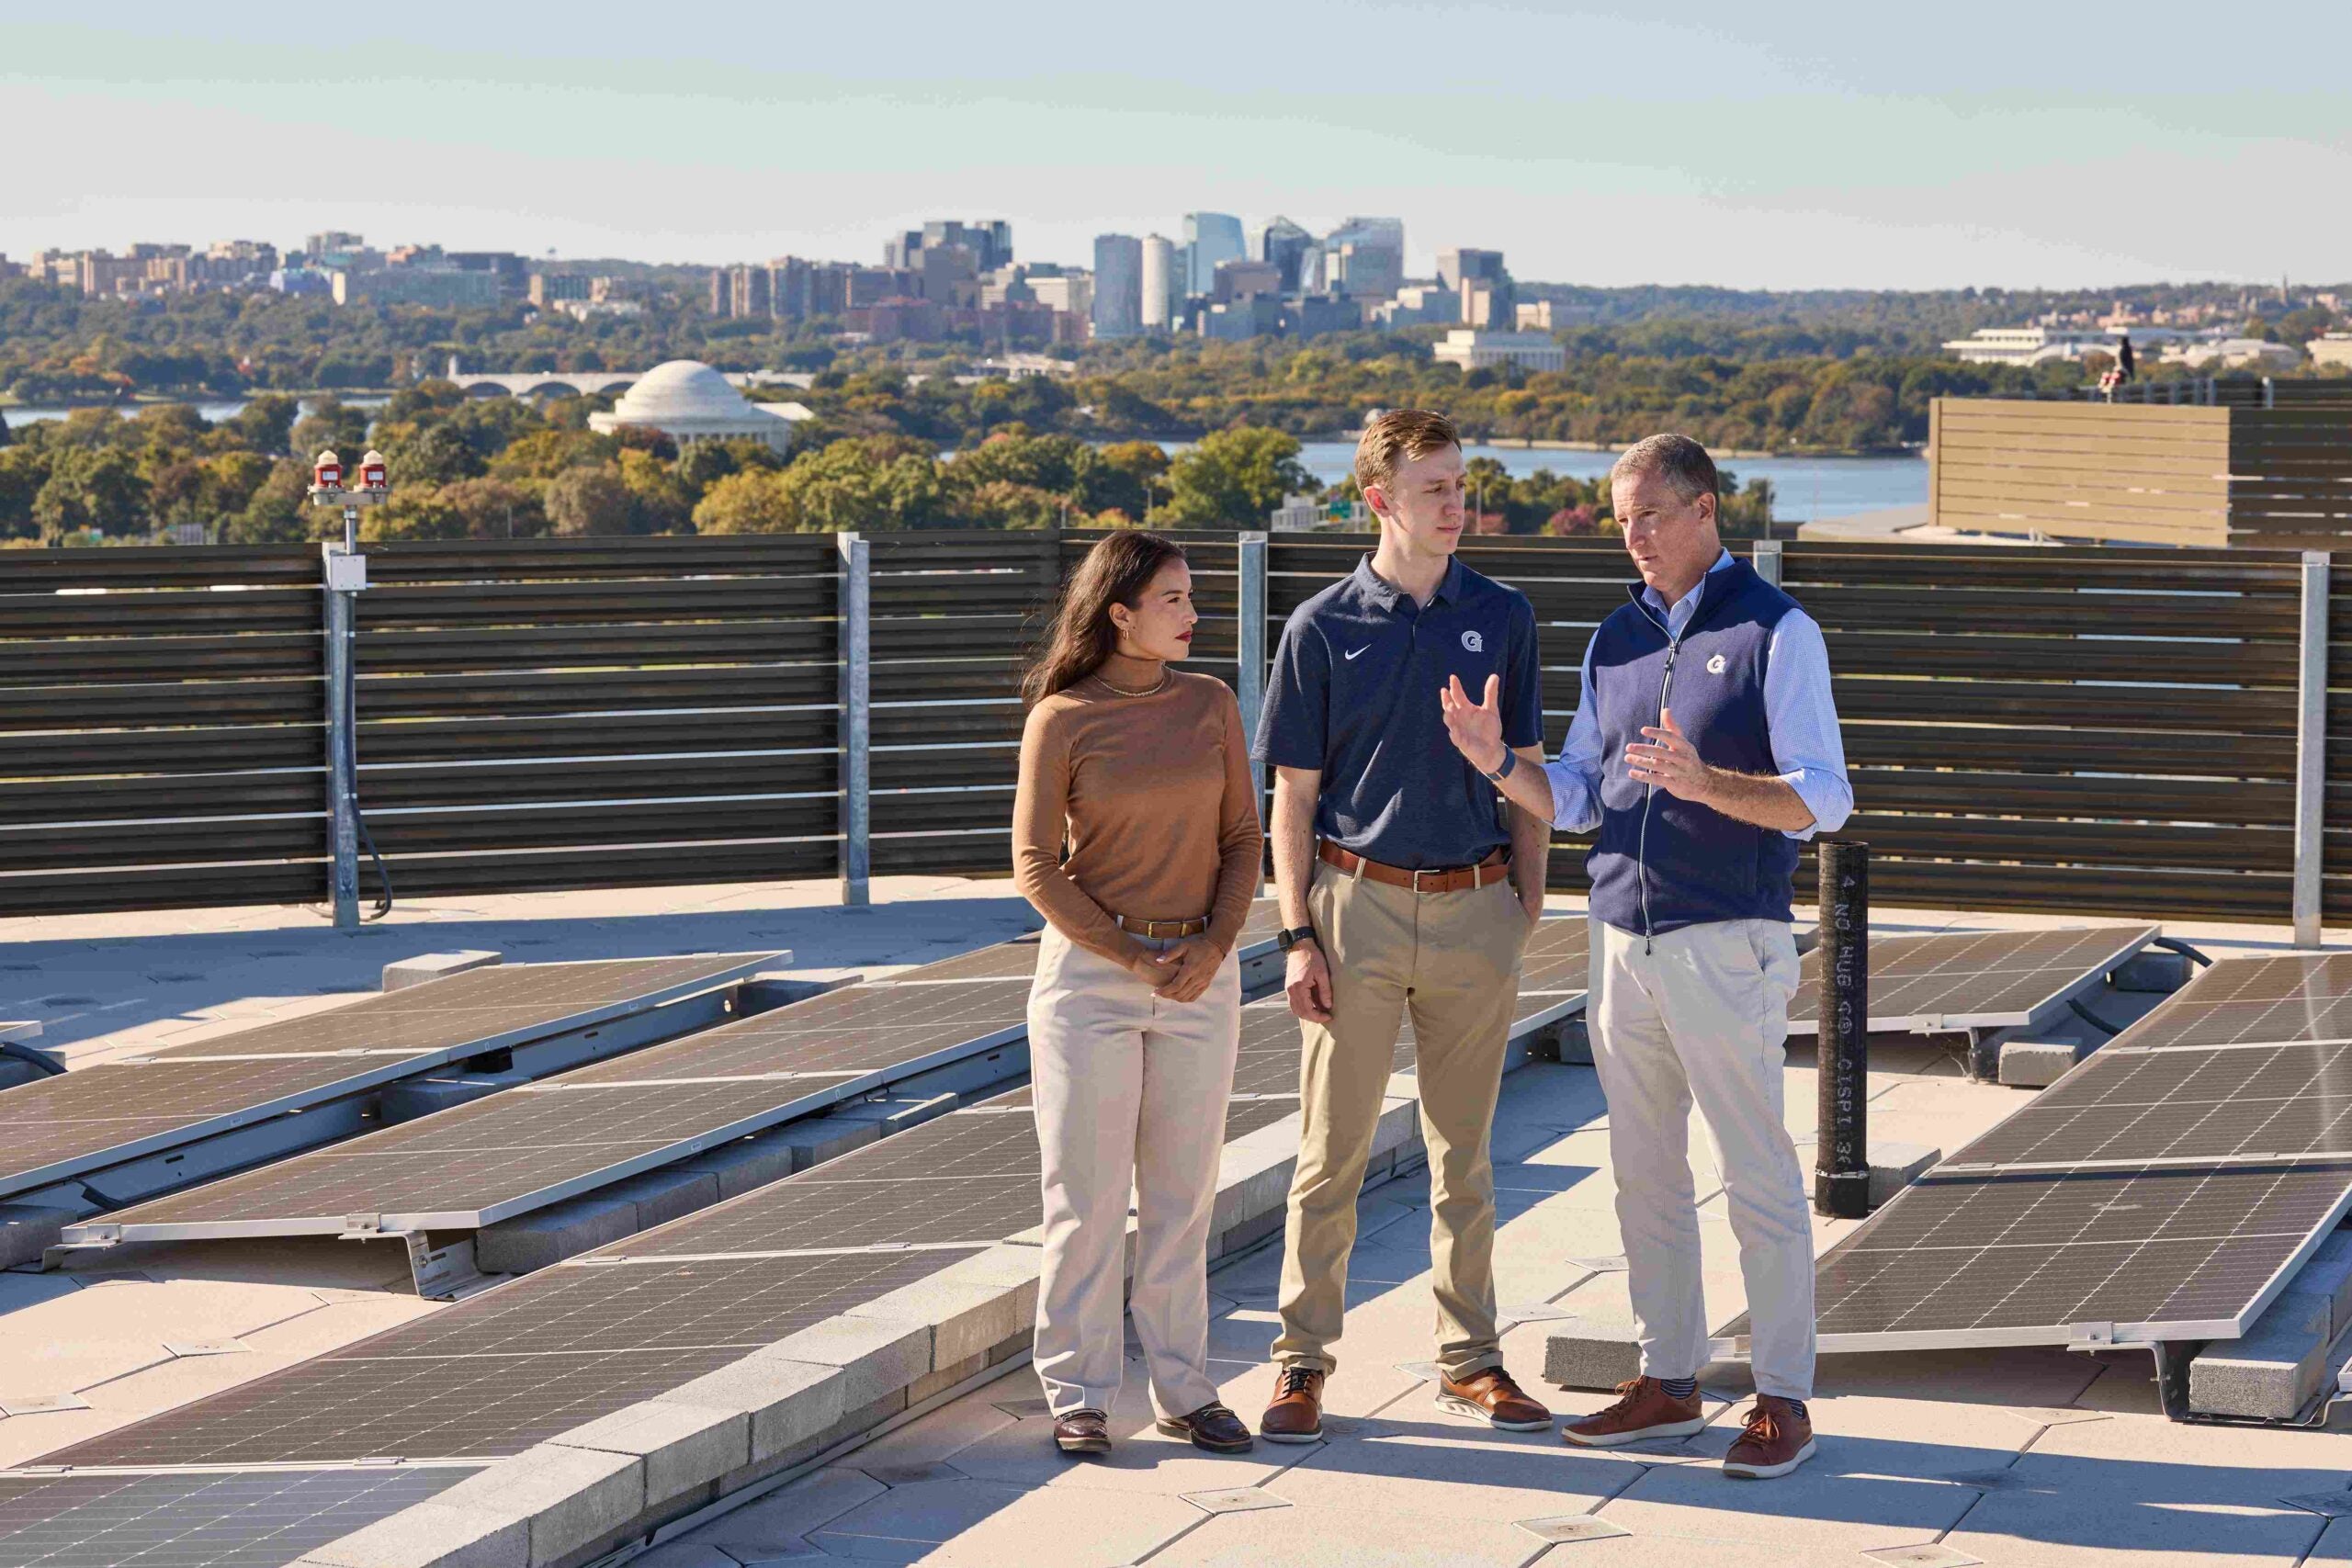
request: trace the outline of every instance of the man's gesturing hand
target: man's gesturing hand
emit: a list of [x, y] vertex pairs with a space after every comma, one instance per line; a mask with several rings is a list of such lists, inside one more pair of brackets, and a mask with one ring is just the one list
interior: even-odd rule
[[1673, 721], [1669, 709], [1661, 709], [1659, 726], [1643, 728], [1640, 732], [1652, 744], [1629, 744], [1624, 750], [1630, 778], [1654, 784], [1678, 798], [1699, 803], [1705, 802], [1713, 784], [1713, 770], [1701, 759], [1695, 747]]
[[1294, 946], [1286, 956], [1286, 996], [1290, 1009], [1296, 1017], [1308, 1021], [1328, 1023], [1332, 1018], [1333, 992], [1328, 964], [1317, 942], [1302, 942]]
[[1502, 766], [1506, 754], [1499, 707], [1499, 676], [1491, 673], [1487, 679], [1482, 703], [1472, 704], [1457, 673], [1440, 691], [1442, 715], [1453, 744], [1482, 773], [1490, 773]]

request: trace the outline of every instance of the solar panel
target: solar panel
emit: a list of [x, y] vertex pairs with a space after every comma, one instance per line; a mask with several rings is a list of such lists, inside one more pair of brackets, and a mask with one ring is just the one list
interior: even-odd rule
[[551, 1267], [330, 1354], [43, 1457], [42, 1464], [124, 1466], [343, 1463], [368, 1457], [498, 1459], [730, 1363], [752, 1350], [956, 1263], [967, 1250], [739, 1258], [723, 1262]]
[[2352, 1042], [2151, 1050], [2110, 1043], [2024, 1108], [1947, 1159], [1949, 1167], [2159, 1159], [2208, 1163], [2283, 1156], [2352, 1155]]
[[1520, 989], [1521, 995], [1583, 994], [1589, 984], [1589, 920], [1580, 917], [1546, 919], [1538, 924], [1522, 953]]
[[[2018, 1111], [1903, 1191], [1818, 1260], [1816, 1292], [1823, 1349], [2043, 1343], [2164, 1343], [2233, 1337], [2243, 1333], [2352, 1205], [2352, 1042], [2303, 1037], [2352, 982], [2352, 965], [2338, 954], [2217, 963]], [[1734, 1354], [1747, 1328], [1744, 1317], [1724, 1332]]]
[[1299, 1101], [1295, 1096], [1277, 1096], [1257, 1100], [1235, 1100], [1229, 1104], [1225, 1129], [1225, 1138], [1229, 1144], [1250, 1133], [1277, 1123], [1300, 1110]]
[[945, 1115], [831, 1160], [737, 1200], [611, 1245], [603, 1255], [633, 1258], [735, 1253], [769, 1249], [995, 1241], [1037, 1224], [1041, 1158], [1033, 1118], [1027, 1107], [1004, 1107], [991, 1100], [989, 1109]]
[[[1026, 984], [982, 980], [936, 984], [853, 986], [620, 1056], [137, 1207], [66, 1232], [67, 1245], [259, 1235], [340, 1234], [352, 1215], [371, 1215], [383, 1230], [475, 1229], [825, 1107], [940, 1064], [983, 1054], [1025, 1031]], [[207, 1071], [238, 1070], [256, 1064], [209, 1063]]]
[[[2230, 1337], [2243, 1333], [2345, 1211], [2352, 1162], [2315, 1166], [2100, 1170], [1968, 1178], [1933, 1177], [1906, 1190], [1818, 1259], [1815, 1292], [1821, 1349], [1826, 1351], [2089, 1342], [2138, 1343]], [[1745, 1317], [1725, 1329], [1726, 1348], [1744, 1355]]]
[[277, 1568], [358, 1529], [434, 1497], [479, 1470], [468, 1466], [376, 1467], [293, 1471], [27, 1475], [0, 1474], [0, 1562], [67, 1568]]
[[[2114, 925], [2066, 930], [1873, 937], [1870, 944], [1870, 1028], [1875, 1031], [1931, 1032], [1952, 1029], [2017, 1027], [2045, 1023], [2070, 998], [2100, 984], [2103, 976], [2159, 934], [2155, 925]], [[1815, 1033], [1822, 957], [1817, 948], [1803, 956], [1799, 988], [1789, 1008], [1792, 1034]]]
[[[1023, 1035], [1037, 941], [1027, 937], [913, 969], [887, 982], [853, 986], [587, 1066], [526, 1087], [140, 1206], [67, 1231], [67, 1245], [236, 1235], [338, 1234], [357, 1215], [386, 1230], [476, 1229], [829, 1105], [939, 1065], [979, 1055]], [[280, 1069], [277, 1062], [192, 1064], [179, 1070], [221, 1073]]]
[[484, 968], [373, 997], [321, 1014], [267, 1024], [201, 1043], [165, 1051], [144, 1062], [106, 1064], [22, 1087], [0, 1103], [0, 1196], [38, 1188], [358, 1092], [459, 1058], [594, 1026], [752, 973], [774, 954], [737, 954]]

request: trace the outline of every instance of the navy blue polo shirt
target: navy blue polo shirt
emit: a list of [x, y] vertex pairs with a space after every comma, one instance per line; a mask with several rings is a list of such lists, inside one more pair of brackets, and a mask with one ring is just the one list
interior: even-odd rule
[[1526, 596], [1453, 560], [1427, 607], [1375, 575], [1367, 555], [1351, 573], [1301, 604], [1285, 626], [1274, 660], [1253, 750], [1267, 764], [1321, 770], [1315, 829], [1319, 835], [1374, 862], [1412, 869], [1473, 865], [1510, 840], [1498, 792], [1452, 746], [1442, 720], [1438, 693], [1456, 674], [1474, 702], [1480, 699], [1488, 675], [1499, 674], [1504, 739], [1513, 749], [1542, 744], [1538, 630]]

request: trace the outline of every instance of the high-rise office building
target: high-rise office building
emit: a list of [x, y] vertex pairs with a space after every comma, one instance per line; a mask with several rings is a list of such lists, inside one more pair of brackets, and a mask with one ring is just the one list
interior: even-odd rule
[[1238, 218], [1227, 214], [1199, 212], [1185, 215], [1184, 232], [1188, 251], [1185, 292], [1189, 296], [1206, 296], [1213, 291], [1217, 264], [1245, 257], [1246, 252], [1242, 225]]
[[1181, 278], [1178, 263], [1178, 246], [1164, 236], [1153, 234], [1142, 240], [1140, 267], [1140, 322], [1145, 331], [1166, 331], [1171, 327]]
[[1276, 217], [1259, 231], [1252, 254], [1258, 260], [1273, 265], [1279, 271], [1282, 291], [1295, 293], [1301, 290], [1302, 264], [1307, 253], [1316, 243], [1309, 231], [1284, 217]]
[[1503, 254], [1498, 251], [1468, 248], [1450, 248], [1438, 252], [1437, 275], [1440, 285], [1449, 290], [1458, 290], [1464, 279], [1497, 279], [1506, 276]]
[[1144, 326], [1143, 243], [1131, 235], [1105, 234], [1095, 237], [1093, 254], [1094, 278], [1091, 314], [1093, 337], [1105, 339], [1123, 338], [1139, 334]]
[[1351, 217], [1324, 239], [1321, 245], [1327, 259], [1325, 287], [1357, 298], [1388, 299], [1404, 283], [1404, 229], [1399, 219]]
[[895, 271], [922, 272], [926, 251], [943, 248], [960, 248], [970, 253], [975, 275], [993, 272], [1013, 263], [1013, 250], [1010, 223], [1003, 220], [931, 220], [919, 231], [908, 231], [885, 242], [885, 266]]

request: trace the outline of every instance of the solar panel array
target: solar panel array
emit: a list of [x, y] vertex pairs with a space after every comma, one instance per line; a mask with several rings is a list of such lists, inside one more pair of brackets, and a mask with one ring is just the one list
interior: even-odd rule
[[[2352, 962], [2340, 955], [2219, 961], [2020, 1110], [1905, 1190], [1820, 1258], [1815, 1288], [1824, 1349], [2085, 1342], [2159, 1343], [2233, 1337], [2245, 1332], [2352, 1204], [2352, 1046], [2337, 1025], [2352, 982]], [[1747, 1331], [1744, 1317], [1725, 1331], [1735, 1341]]]
[[[2160, 933], [2154, 925], [2113, 925], [2050, 931], [1872, 936], [1870, 945], [1869, 1028], [1906, 1032], [2029, 1026], [2048, 1022], [2072, 994], [2095, 986], [2104, 975]], [[1817, 948], [1803, 956], [1799, 990], [1790, 1005], [1790, 1026], [1792, 1035], [1816, 1032], [1822, 956]]]
[[362, 998], [345, 1007], [160, 1052], [140, 1062], [106, 1064], [24, 1085], [0, 1098], [0, 1196], [27, 1190], [349, 1094], [458, 1059], [618, 1018], [750, 973], [773, 954], [734, 954], [489, 967]]
[[[430, 1495], [469, 1470], [433, 1461], [493, 1461], [726, 1365], [756, 1348], [923, 1277], [1036, 1224], [1040, 1171], [1031, 1090], [1024, 1088], [922, 1124], [731, 1201], [508, 1283], [325, 1356], [42, 1457], [41, 1465], [147, 1472], [87, 1478], [85, 1490], [62, 1495], [43, 1476], [0, 1474], [0, 1507], [16, 1499], [17, 1513], [0, 1516], [0, 1555], [35, 1540], [60, 1568], [118, 1561], [141, 1511], [167, 1508], [185, 1522], [220, 1515], [224, 1528], [186, 1568], [239, 1568], [284, 1544], [286, 1558]], [[1295, 1092], [1299, 1028], [1279, 997], [1244, 1010], [1251, 1049]], [[1293, 1113], [1296, 1100], [1286, 1092], [1235, 1100], [1226, 1124], [1229, 1139]], [[907, 1027], [899, 1005], [836, 1007], [801, 1035], [832, 1042], [841, 1016], [854, 1015], [885, 1031]], [[1581, 920], [1540, 931], [1531, 953], [1581, 959]], [[1521, 1029], [1573, 1005], [1573, 992], [1530, 992], [1520, 1010]], [[467, 1121], [446, 1112], [419, 1124], [444, 1123], [443, 1152], [458, 1152]], [[902, 982], [910, 994], [930, 982], [920, 970]], [[591, 1069], [604, 1076], [641, 1060], [635, 1057]], [[637, 1081], [687, 1087], [686, 1079], [639, 1076]], [[987, 965], [956, 960], [962, 981]], [[561, 1094], [497, 1096], [560, 1103]]]
[[[147, 1203], [69, 1233], [68, 1241], [106, 1238], [131, 1241], [254, 1234], [338, 1234], [353, 1215], [374, 1215], [386, 1229], [475, 1229], [854, 1097], [930, 1066], [983, 1052], [1024, 1033], [1027, 996], [1040, 945], [1034, 934], [909, 970], [885, 981], [850, 986]], [[1271, 901], [1259, 901], [1239, 942], [1244, 953], [1261, 948], [1277, 916]]]

